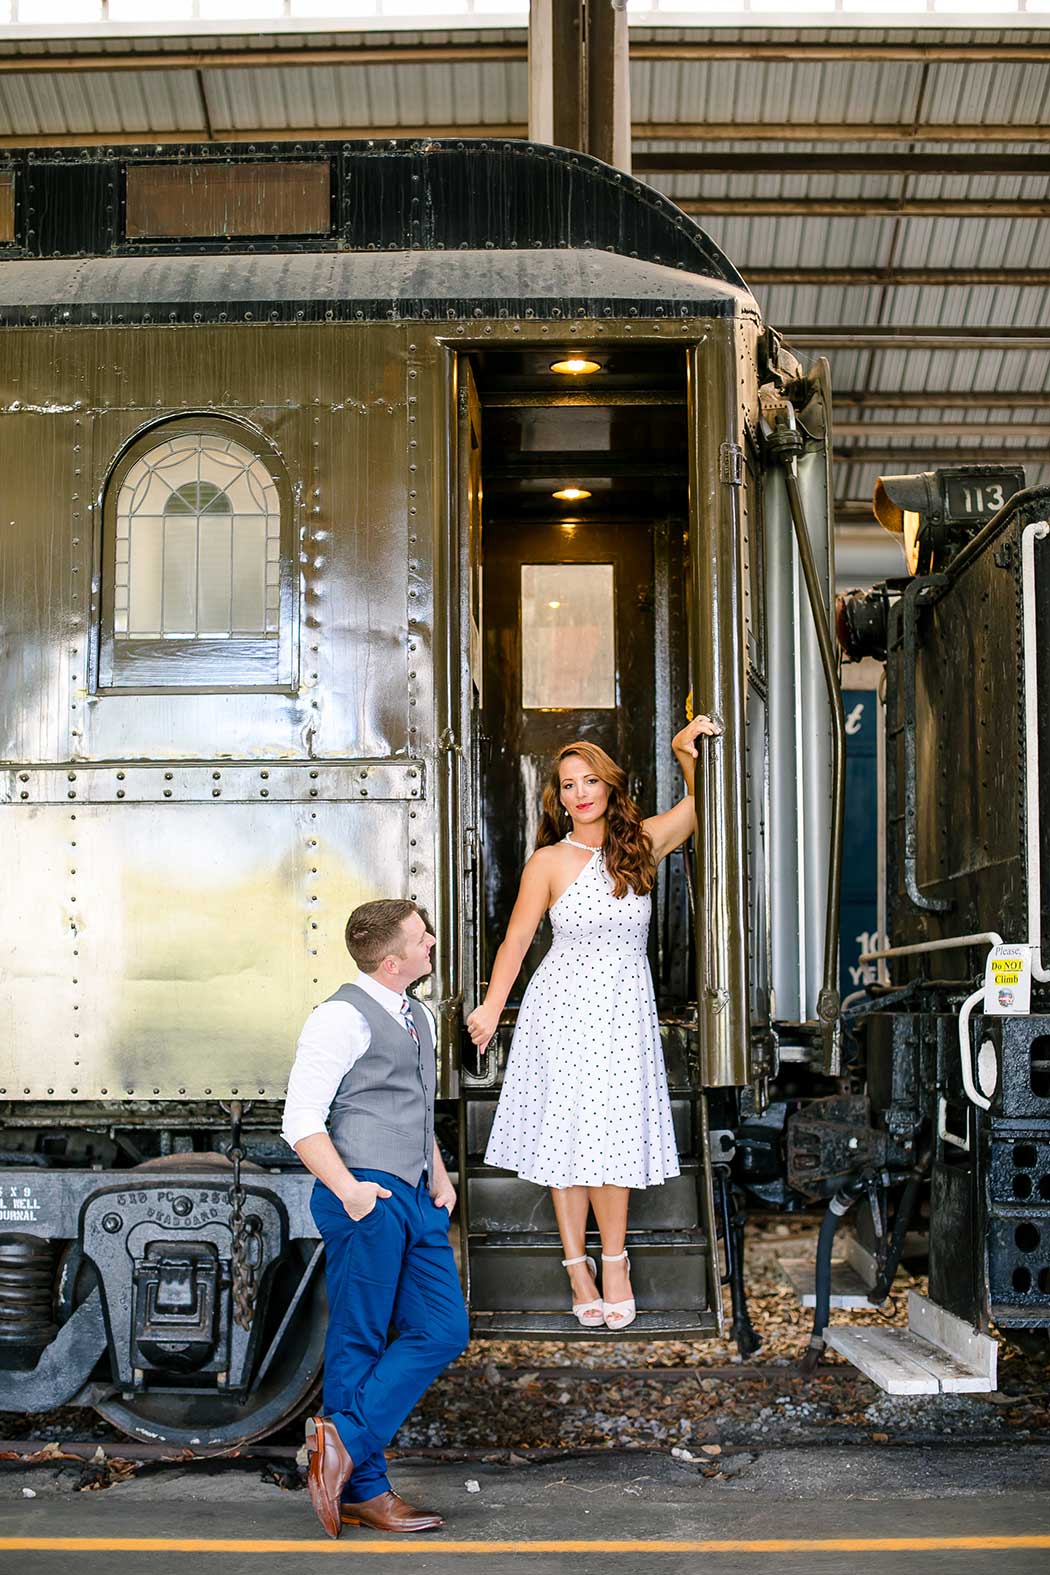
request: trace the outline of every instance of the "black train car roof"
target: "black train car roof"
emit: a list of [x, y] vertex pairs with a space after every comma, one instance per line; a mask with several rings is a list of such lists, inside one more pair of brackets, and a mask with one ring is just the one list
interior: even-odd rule
[[[543, 319], [760, 315], [741, 277], [710, 237], [660, 193], [588, 156], [528, 143], [466, 141], [279, 144], [263, 150], [184, 148], [28, 151], [11, 157], [16, 193], [15, 238], [0, 269], [0, 325], [191, 321], [404, 320], [524, 316]], [[328, 159], [332, 174], [332, 228], [327, 236], [149, 242], [126, 240], [123, 229], [125, 171], [134, 164], [277, 163]]]

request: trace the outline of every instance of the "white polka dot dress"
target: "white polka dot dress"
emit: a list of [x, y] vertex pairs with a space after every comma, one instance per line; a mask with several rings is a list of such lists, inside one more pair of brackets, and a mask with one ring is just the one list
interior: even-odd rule
[[680, 1174], [655, 1001], [647, 954], [651, 899], [630, 890], [618, 900], [600, 850], [595, 850], [587, 865], [549, 910], [554, 942], [527, 987], [518, 1016], [507, 1069], [485, 1157], [487, 1164], [514, 1171], [534, 1183], [554, 1187], [615, 1185], [639, 1189]]

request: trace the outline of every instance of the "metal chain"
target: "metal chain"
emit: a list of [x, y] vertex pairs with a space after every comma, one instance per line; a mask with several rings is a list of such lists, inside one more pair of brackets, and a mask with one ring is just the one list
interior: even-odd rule
[[247, 1331], [253, 1321], [258, 1291], [257, 1277], [261, 1254], [261, 1239], [258, 1220], [254, 1216], [244, 1217], [245, 1194], [241, 1181], [241, 1166], [243, 1155], [241, 1144], [241, 1125], [244, 1107], [242, 1101], [231, 1101], [229, 1108], [231, 1123], [231, 1143], [229, 1151], [233, 1172], [230, 1192], [231, 1228], [231, 1294], [234, 1322]]

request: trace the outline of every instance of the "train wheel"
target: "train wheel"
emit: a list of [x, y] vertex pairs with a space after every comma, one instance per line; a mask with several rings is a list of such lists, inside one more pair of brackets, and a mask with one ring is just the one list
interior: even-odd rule
[[[244, 1398], [216, 1393], [182, 1394], [171, 1389], [127, 1398], [119, 1394], [95, 1401], [95, 1409], [106, 1421], [129, 1436], [151, 1443], [165, 1443], [200, 1456], [225, 1453], [244, 1443], [263, 1438], [294, 1417], [320, 1388], [327, 1312], [323, 1266], [314, 1263], [312, 1275], [262, 1381]], [[287, 1262], [279, 1267], [270, 1295], [262, 1351], [268, 1351], [303, 1276], [317, 1251], [316, 1241], [296, 1242]]]

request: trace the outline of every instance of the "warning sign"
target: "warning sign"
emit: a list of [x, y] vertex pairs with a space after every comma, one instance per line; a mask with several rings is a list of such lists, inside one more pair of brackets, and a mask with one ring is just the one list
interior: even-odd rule
[[1031, 975], [1031, 946], [1005, 944], [993, 948], [987, 957], [984, 991], [983, 1012], [990, 1015], [1006, 1015], [1027, 1014], [1030, 1009]]

